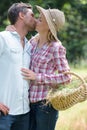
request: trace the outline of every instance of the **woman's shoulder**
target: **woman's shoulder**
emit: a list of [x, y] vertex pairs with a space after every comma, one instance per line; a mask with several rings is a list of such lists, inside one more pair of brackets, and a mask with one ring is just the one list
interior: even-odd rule
[[52, 42], [52, 45], [53, 55], [57, 56], [58, 55], [62, 55], [66, 54], [66, 48], [62, 45], [61, 41], [55, 41], [57, 42]]
[[61, 41], [60, 40], [52, 42], [52, 46], [54, 49], [55, 50], [59, 48], [64, 48], [64, 46], [63, 46]]

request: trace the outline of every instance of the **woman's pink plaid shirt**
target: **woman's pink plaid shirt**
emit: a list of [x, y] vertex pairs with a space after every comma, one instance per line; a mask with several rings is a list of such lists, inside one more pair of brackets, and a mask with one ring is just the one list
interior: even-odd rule
[[[61, 84], [60, 83], [64, 84], [66, 82], [70, 82], [70, 75], [65, 75], [61, 72], [69, 71], [70, 70], [66, 57], [66, 50], [63, 46], [59, 40], [59, 44], [58, 42], [53, 42], [49, 45], [44, 44], [42, 48], [38, 49], [37, 46], [38, 42], [37, 42], [33, 39], [29, 42], [32, 44], [31, 57], [31, 62], [30, 69], [36, 73], [37, 74], [36, 79], [35, 81], [31, 81], [30, 84], [30, 91], [29, 89], [30, 97], [30, 102], [35, 102], [46, 99], [47, 94], [49, 89], [57, 84]], [[54, 72], [58, 72], [57, 74]]]

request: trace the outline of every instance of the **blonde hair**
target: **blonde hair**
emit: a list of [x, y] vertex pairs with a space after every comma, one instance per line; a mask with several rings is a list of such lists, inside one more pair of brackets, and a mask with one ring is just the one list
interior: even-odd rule
[[55, 37], [53, 36], [50, 30], [48, 32], [48, 37], [47, 35], [48, 42], [55, 41], [56, 41]]

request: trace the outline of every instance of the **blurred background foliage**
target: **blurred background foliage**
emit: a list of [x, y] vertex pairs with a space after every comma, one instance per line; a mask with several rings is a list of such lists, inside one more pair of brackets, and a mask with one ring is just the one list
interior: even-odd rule
[[[66, 22], [64, 27], [58, 34], [59, 39], [61, 40], [63, 44], [66, 48], [67, 52], [67, 57], [69, 61], [69, 63], [74, 65], [75, 67], [77, 64], [80, 65], [83, 63], [84, 60], [84, 64], [87, 65], [86, 62], [87, 64], [87, 0], [54, 0], [55, 1], [49, 0], [22, 0], [22, 2], [29, 3], [33, 6], [33, 10], [37, 16], [37, 12], [35, 8], [35, 5], [39, 5], [47, 9], [48, 8], [57, 8], [64, 11], [66, 19]], [[0, 31], [4, 30], [5, 28], [9, 23], [7, 19], [7, 11], [11, 4], [16, 2], [20, 2], [20, 0], [1, 0], [0, 5]], [[32, 34], [28, 35], [28, 38], [30, 38], [29, 36], [36, 34], [33, 32]]]

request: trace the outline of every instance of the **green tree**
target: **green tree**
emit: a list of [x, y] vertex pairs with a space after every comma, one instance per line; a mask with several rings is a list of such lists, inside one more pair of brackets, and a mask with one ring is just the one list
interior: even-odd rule
[[67, 24], [66, 25], [65, 32], [62, 32], [61, 35], [63, 36], [64, 42], [65, 47], [66, 45], [67, 51], [67, 56], [70, 62], [75, 64], [76, 63], [80, 63], [81, 59], [86, 57], [85, 56], [86, 51], [84, 51], [84, 46], [86, 45], [87, 37], [86, 39], [87, 35], [87, 16], [85, 8], [87, 9], [87, 4], [78, 3], [77, 1], [77, 4], [73, 5], [75, 4], [69, 5], [71, 4], [64, 5], [64, 7], [63, 8], [66, 15], [66, 20]]
[[[87, 49], [86, 41], [87, 33], [87, 0], [55, 0], [54, 1], [50, 0], [45, 0], [47, 1], [41, 0], [22, 0], [22, 2], [29, 3], [34, 7], [33, 9], [35, 12], [37, 17], [37, 12], [35, 8], [35, 5], [39, 5], [45, 8], [59, 8], [60, 10], [62, 9], [65, 13], [66, 20], [65, 27], [60, 32], [58, 35], [59, 38], [63, 43], [67, 50], [67, 57], [71, 63], [75, 63], [74, 64], [78, 62], [83, 58], [86, 58], [87, 54], [86, 55]], [[6, 26], [8, 24], [7, 19], [7, 11], [11, 4], [15, 2], [20, 2], [20, 0], [3, 0], [0, 5], [0, 31], [1, 29], [1, 28]]]

